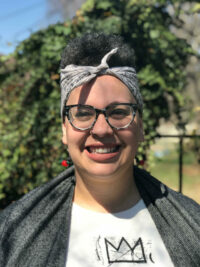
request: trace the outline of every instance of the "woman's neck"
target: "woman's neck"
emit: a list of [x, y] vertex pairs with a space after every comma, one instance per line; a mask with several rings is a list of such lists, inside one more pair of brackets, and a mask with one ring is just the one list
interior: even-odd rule
[[74, 198], [74, 202], [83, 207], [89, 209], [101, 212], [109, 213], [113, 213], [128, 209], [134, 205], [140, 200], [140, 196], [134, 180], [133, 168], [132, 168], [124, 173], [120, 173], [116, 174], [112, 177], [91, 177], [88, 175], [82, 175], [79, 171], [75, 170], [76, 178], [76, 184]]

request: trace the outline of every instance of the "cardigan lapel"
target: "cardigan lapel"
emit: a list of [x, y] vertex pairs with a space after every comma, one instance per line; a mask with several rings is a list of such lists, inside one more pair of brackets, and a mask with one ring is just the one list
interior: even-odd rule
[[135, 173], [135, 181], [139, 191], [152, 217], [173, 262], [177, 267], [184, 266], [196, 267], [200, 266], [200, 206], [192, 200], [172, 190], [141, 169], [135, 168], [134, 175]]
[[1, 240], [0, 257], [0, 266], [7, 267], [19, 266], [28, 267], [64, 267], [66, 256], [69, 231], [71, 207], [74, 189], [74, 184], [73, 169], [72, 167], [48, 183], [32, 191], [24, 197], [12, 205], [0, 215], [5, 218], [4, 229]]

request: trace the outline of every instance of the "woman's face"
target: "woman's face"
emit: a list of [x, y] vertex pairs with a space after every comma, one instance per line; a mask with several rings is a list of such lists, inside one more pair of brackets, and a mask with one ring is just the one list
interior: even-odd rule
[[[81, 175], [93, 177], [105, 178], [116, 174], [129, 172], [132, 168], [134, 156], [135, 157], [139, 142], [143, 140], [143, 131], [141, 119], [137, 111], [134, 121], [127, 128], [118, 130], [112, 129], [108, 124], [103, 114], [100, 114], [93, 128], [89, 130], [81, 131], [74, 128], [66, 118], [63, 127], [63, 133], [62, 142], [68, 146], [68, 150], [73, 161], [76, 171]], [[134, 98], [126, 86], [118, 79], [112, 76], [104, 75], [97, 78], [88, 84], [76, 88], [72, 91], [66, 105], [83, 104], [91, 105], [96, 108], [103, 109], [112, 103], [136, 103]]]

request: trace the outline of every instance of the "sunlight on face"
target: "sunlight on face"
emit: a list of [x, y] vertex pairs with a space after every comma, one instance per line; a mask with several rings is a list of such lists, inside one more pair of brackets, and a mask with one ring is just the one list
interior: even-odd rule
[[[126, 129], [116, 130], [110, 127], [106, 121], [104, 115], [100, 114], [92, 130], [80, 131], [71, 126], [67, 119], [63, 125], [63, 143], [68, 146], [68, 150], [76, 168], [80, 172], [87, 173], [87, 175], [98, 176], [102, 177], [112, 175], [124, 169], [132, 168], [134, 158], [139, 144], [143, 139], [143, 131], [141, 119], [137, 111], [134, 121]], [[119, 80], [115, 77], [106, 75], [107, 76], [100, 76], [88, 84], [77, 88], [73, 90], [67, 102], [67, 105], [81, 104], [85, 104], [93, 106], [96, 108], [102, 109], [113, 103], [136, 103], [134, 98], [127, 87]]]

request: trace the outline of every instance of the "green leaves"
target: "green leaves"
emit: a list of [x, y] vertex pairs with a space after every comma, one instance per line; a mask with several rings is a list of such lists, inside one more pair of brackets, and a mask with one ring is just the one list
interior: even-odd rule
[[152, 65], [147, 65], [143, 69], [142, 68], [138, 74], [138, 79], [139, 77], [140, 82], [142, 85], [146, 85], [147, 84], [151, 86], [158, 85], [158, 86], [160, 89], [164, 89], [166, 88], [166, 84], [164, 80], [161, 76], [159, 72], [154, 69]]
[[89, 0], [85, 2], [82, 7], [82, 11], [85, 12], [91, 12], [94, 8], [95, 4], [95, 0]]
[[112, 1], [106, 0], [104, 1], [97, 1], [97, 3], [96, 7], [99, 9], [107, 10], [107, 9], [112, 7]]
[[161, 33], [157, 30], [151, 30], [150, 33], [150, 37], [153, 39], [158, 38], [160, 34]]

